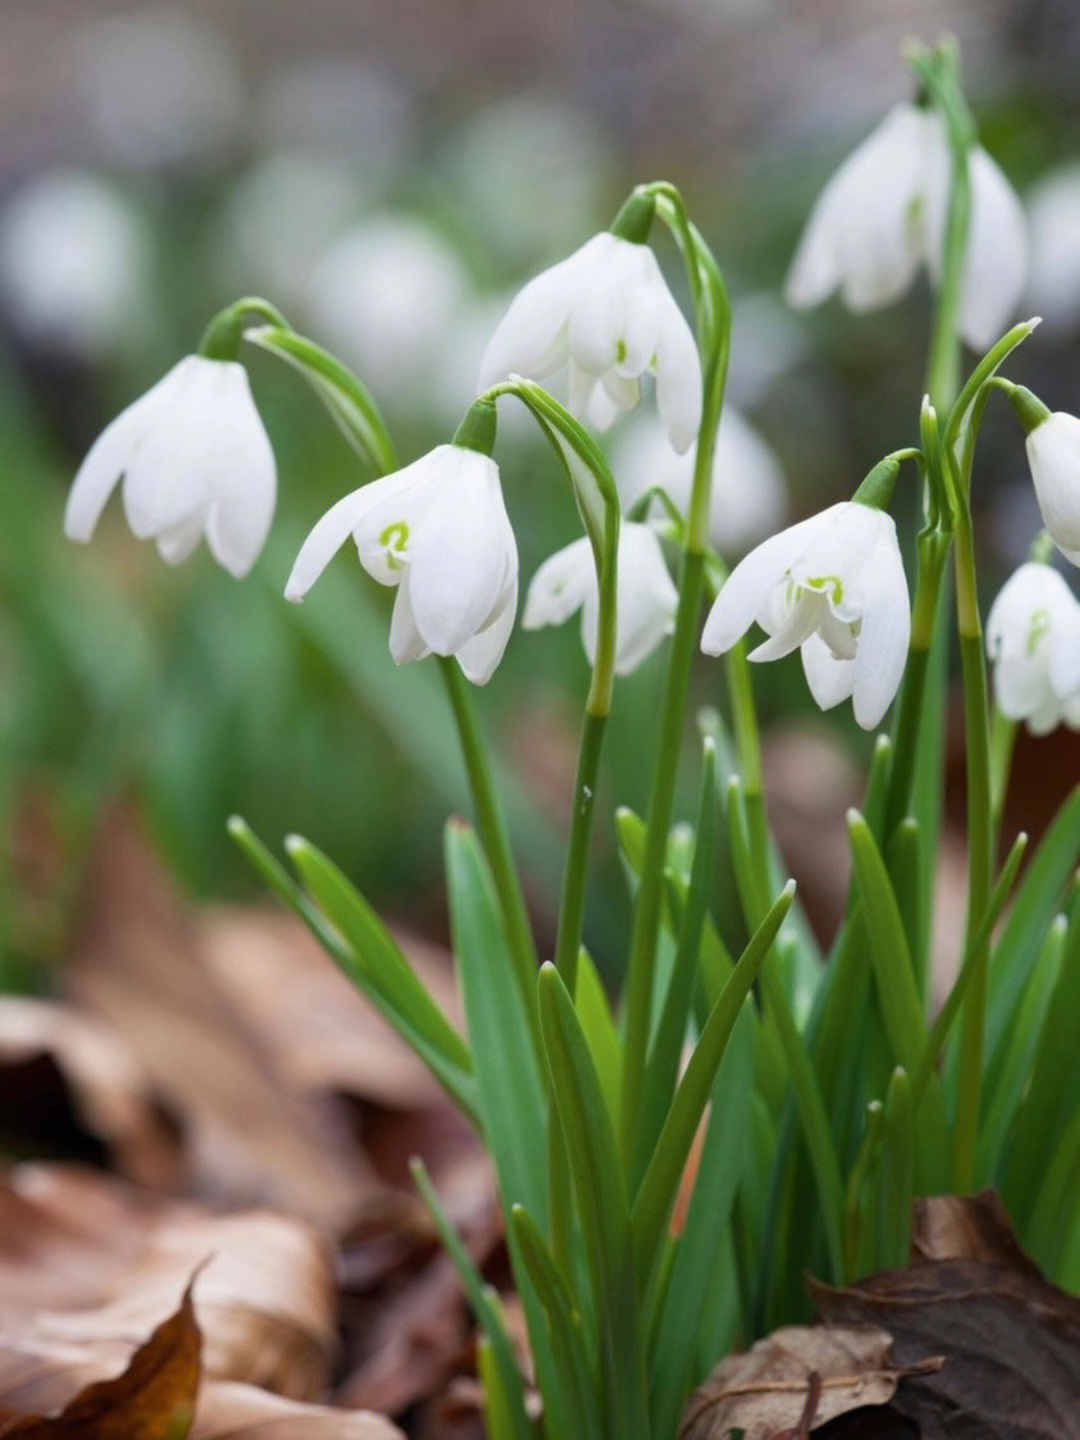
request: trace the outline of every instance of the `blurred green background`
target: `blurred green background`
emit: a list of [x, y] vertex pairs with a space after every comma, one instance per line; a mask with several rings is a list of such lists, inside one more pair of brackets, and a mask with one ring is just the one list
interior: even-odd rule
[[[1071, 0], [868, 3], [863, 0], [615, 0], [527, 5], [516, 0], [241, 0], [165, 5], [6, 0], [0, 13], [0, 953], [5, 983], [44, 989], [61, 958], [82, 867], [103, 815], [120, 804], [134, 806], [186, 889], [199, 896], [255, 896], [260, 888], [225, 835], [225, 817], [238, 810], [273, 847], [295, 829], [331, 853], [383, 910], [440, 935], [440, 831], [446, 813], [469, 806], [448, 711], [432, 666], [394, 667], [385, 648], [390, 599], [343, 553], [300, 608], [285, 605], [280, 591], [302, 537], [327, 506], [367, 477], [298, 379], [259, 352], [248, 356], [254, 392], [278, 456], [280, 503], [271, 543], [250, 577], [236, 584], [202, 551], [176, 571], [128, 535], [114, 500], [89, 547], [69, 545], [60, 533], [64, 497], [80, 458], [103, 425], [193, 346], [214, 310], [245, 292], [265, 294], [298, 326], [354, 366], [383, 406], [404, 459], [448, 438], [470, 399], [480, 352], [516, 285], [605, 226], [634, 182], [670, 178], [714, 247], [736, 302], [730, 397], [770, 449], [794, 517], [847, 495], [880, 454], [915, 440], [928, 319], [926, 283], [884, 316], [851, 317], [834, 302], [806, 317], [786, 310], [779, 289], [812, 200], [837, 162], [912, 85], [899, 54], [904, 40], [957, 33], [984, 142], [1031, 205], [1034, 260], [1029, 309], [1047, 320], [1012, 372], [1058, 409], [1080, 407], [1080, 33]], [[575, 625], [558, 632], [518, 633], [478, 705], [499, 757], [527, 887], [546, 946], [586, 673]], [[576, 534], [573, 504], [538, 438], [506, 408], [497, 451], [526, 582], [542, 559]], [[1018, 434], [991, 409], [976, 501], [989, 588], [1022, 556], [1037, 524]], [[663, 666], [656, 657], [619, 687], [607, 757], [608, 800], [641, 808], [649, 789], [646, 756]], [[601, 826], [589, 940], [610, 972], [616, 965], [626, 909], [609, 827]], [[794, 659], [760, 674], [765, 720], [810, 710]], [[731, 557], [785, 513], [776, 507], [738, 527], [756, 480], [730, 473]], [[718, 666], [702, 663], [695, 700], [719, 704]], [[859, 762], [867, 746], [843, 716], [838, 729]], [[628, 421], [610, 445], [634, 446]], [[678, 294], [676, 257], [660, 251]]]

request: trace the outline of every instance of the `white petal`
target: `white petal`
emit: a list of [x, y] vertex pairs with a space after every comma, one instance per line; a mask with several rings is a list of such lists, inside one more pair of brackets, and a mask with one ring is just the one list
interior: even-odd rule
[[816, 305], [840, 285], [845, 302], [854, 310], [868, 310], [889, 304], [908, 289], [923, 257], [923, 230], [918, 211], [925, 181], [927, 114], [910, 104], [895, 107], [831, 178], [814, 206], [784, 287], [788, 302], [798, 309]]
[[285, 588], [285, 599], [295, 602], [300, 601], [354, 529], [354, 525], [368, 508], [366, 491], [372, 487], [362, 487], [339, 500], [318, 521], [304, 542], [293, 566]]
[[443, 655], [451, 654], [490, 622], [505, 588], [509, 562], [516, 574], [517, 558], [512, 532], [505, 517], [497, 468], [492, 458], [462, 447], [450, 446], [443, 458], [445, 472], [427, 494], [428, 505], [411, 546], [407, 581], [413, 613], [419, 630], [432, 650]]
[[572, 283], [574, 255], [572, 256], [535, 277], [518, 293], [488, 344], [481, 362], [478, 389], [484, 390], [514, 374], [539, 380], [545, 378], [566, 359], [568, 326], [567, 279]]
[[772, 590], [783, 578], [791, 564], [798, 560], [812, 540], [826, 511], [797, 524], [763, 542], [739, 562], [724, 583], [703, 627], [701, 647], [708, 654], [720, 654], [731, 648], [755, 620], [767, 614]]
[[170, 377], [166, 376], [152, 389], [128, 407], [108, 425], [94, 443], [78, 470], [65, 508], [64, 533], [72, 540], [85, 541], [90, 538], [110, 494], [118, 482], [132, 454], [143, 438], [148, 421], [152, 423], [155, 406], [154, 393]]
[[637, 303], [641, 285], [639, 257], [647, 252], [645, 248], [607, 232], [595, 236], [573, 256], [573, 282], [569, 297], [569, 354], [575, 364], [598, 377], [616, 364], [618, 344], [626, 329], [624, 318], [629, 307]]
[[474, 684], [486, 684], [502, 657], [512, 629], [516, 611], [517, 597], [517, 577], [515, 572], [514, 582], [510, 594], [490, 624], [458, 649], [457, 658], [466, 677]]
[[207, 543], [213, 556], [238, 579], [248, 572], [263, 548], [270, 529], [276, 502], [276, 467], [273, 451], [251, 396], [246, 373], [240, 365], [230, 368], [221, 386], [218, 434], [219, 445], [206, 474], [213, 499], [206, 522]]
[[1057, 546], [1071, 559], [1080, 549], [1080, 419], [1062, 412], [1056, 412], [1027, 435], [1026, 447], [1038, 502], [1045, 526]]
[[193, 553], [202, 537], [204, 528], [204, 517], [197, 515], [194, 519], [162, 533], [157, 536], [156, 543], [159, 552], [167, 564], [176, 565], [182, 563]]
[[528, 588], [521, 622], [523, 627], [530, 630], [563, 623], [584, 604], [586, 596], [596, 588], [595, 568], [591, 546], [587, 538], [582, 538], [552, 554], [536, 571]]
[[822, 710], [827, 710], [851, 696], [855, 682], [855, 661], [836, 658], [819, 636], [815, 635], [807, 639], [801, 648], [801, 658], [808, 686], [815, 702]]
[[389, 639], [389, 649], [394, 662], [399, 665], [424, 658], [429, 654], [430, 650], [416, 623], [406, 576], [405, 581], [399, 586], [392, 612]]
[[899, 687], [907, 659], [910, 637], [910, 600], [901, 558], [893, 525], [872, 551], [866, 567], [866, 601], [854, 664], [853, 706], [857, 724], [870, 731], [878, 725]]
[[674, 627], [678, 593], [666, 566], [658, 538], [648, 526], [625, 521], [620, 530], [617, 583], [615, 671], [621, 675], [632, 673]]
[[1003, 172], [980, 146], [970, 153], [969, 163], [972, 191], [970, 234], [957, 325], [962, 338], [975, 350], [985, 351], [1000, 337], [1016, 312], [1028, 278], [1028, 238], [1026, 217], [1021, 202]]
[[687, 321], [669, 295], [670, 304], [662, 314], [656, 349], [656, 387], [658, 408], [666, 426], [672, 446], [680, 454], [685, 453], [696, 438], [701, 421], [702, 377], [697, 347]]

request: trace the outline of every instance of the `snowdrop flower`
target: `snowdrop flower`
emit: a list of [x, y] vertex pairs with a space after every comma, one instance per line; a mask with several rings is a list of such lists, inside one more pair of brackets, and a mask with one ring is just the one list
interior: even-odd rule
[[1025, 313], [1041, 315], [1047, 332], [1066, 338], [1080, 325], [1080, 164], [1073, 163], [1044, 177], [1026, 196], [1031, 248], [1030, 276], [1024, 303]]
[[[785, 480], [776, 456], [759, 434], [730, 404], [724, 406], [716, 442], [709, 534], [710, 542], [721, 555], [740, 555], [783, 523], [788, 510]], [[689, 505], [692, 487], [694, 462], [692, 451], [680, 456], [673, 449], [661, 424], [648, 416], [636, 417], [622, 430], [612, 449], [612, 469], [624, 508], [628, 509], [651, 487], [661, 487], [684, 518]], [[662, 513], [657, 501], [650, 514]]]
[[214, 557], [238, 579], [251, 568], [268, 535], [276, 498], [276, 472], [273, 452], [253, 401], [243, 365], [194, 355], [183, 359], [149, 391], [112, 421], [94, 443], [77, 473], [65, 510], [64, 529], [70, 539], [88, 541], [113, 488], [122, 480], [122, 502], [129, 525], [137, 538], [154, 538], [162, 558], [174, 565], [189, 557], [203, 534]]
[[1080, 566], [1080, 419], [1064, 412], [1047, 413], [1046, 418], [1029, 430], [1025, 444], [1037, 499], [1045, 527], [1055, 544], [1072, 563]]
[[392, 657], [398, 665], [433, 653], [456, 656], [466, 676], [474, 683], [487, 682], [501, 657], [512, 627], [517, 601], [518, 561], [516, 543], [504, 505], [497, 466], [490, 456], [456, 444], [444, 444], [405, 468], [371, 482], [338, 501], [314, 527], [298, 554], [284, 592], [287, 599], [299, 602], [351, 533], [364, 569], [381, 584], [397, 587], [389, 638]]
[[[666, 567], [658, 538], [648, 526], [624, 521], [620, 528], [617, 567], [615, 672], [623, 676], [635, 670], [673, 629], [679, 595]], [[558, 551], [539, 567], [530, 585], [522, 619], [524, 629], [561, 624], [580, 608], [582, 641], [590, 666], [595, 662], [599, 596], [593, 550], [585, 536]]]
[[606, 231], [595, 236], [570, 257], [538, 275], [521, 290], [490, 341], [481, 365], [479, 389], [484, 390], [514, 373], [540, 382], [567, 363], [569, 372], [570, 409], [600, 430], [607, 430], [619, 412], [634, 408], [640, 396], [640, 376], [655, 372], [657, 402], [673, 447], [682, 454], [693, 443], [700, 422], [701, 378], [697, 349], [690, 328], [668, 289], [651, 248]]
[[[855, 312], [871, 310], [893, 303], [910, 287], [921, 264], [927, 263], [932, 283], [939, 282], [950, 187], [951, 154], [944, 120], [939, 111], [904, 103], [894, 108], [833, 176], [815, 204], [787, 280], [786, 297], [795, 308], [813, 307], [839, 287], [844, 302]], [[1026, 282], [1028, 246], [1025, 217], [1019, 200], [1002, 171], [980, 146], [970, 150], [971, 211], [968, 246], [957, 321], [960, 336], [972, 347], [984, 350], [998, 338], [1016, 307]]]
[[755, 620], [770, 637], [750, 654], [750, 660], [775, 660], [800, 647], [806, 679], [816, 703], [824, 710], [852, 696], [856, 720], [865, 730], [876, 727], [895, 694], [904, 669], [910, 633], [910, 609], [907, 585], [892, 518], [885, 512], [854, 501], [841, 502], [763, 542], [734, 568], [710, 611], [702, 634], [702, 649], [716, 655], [731, 648]]
[[1007, 719], [1024, 721], [1032, 735], [1046, 734], [1062, 723], [1080, 730], [1080, 607], [1062, 576], [1048, 565], [1030, 562], [1021, 565], [1006, 583], [992, 605], [987, 620], [987, 649], [994, 666], [994, 687], [998, 708]]

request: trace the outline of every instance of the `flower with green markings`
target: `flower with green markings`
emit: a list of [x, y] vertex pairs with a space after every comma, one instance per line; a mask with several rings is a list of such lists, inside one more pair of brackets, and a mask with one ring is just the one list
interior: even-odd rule
[[[666, 566], [658, 538], [650, 526], [626, 521], [620, 526], [617, 565], [615, 650], [614, 670], [622, 676], [637, 668], [672, 630], [679, 597]], [[599, 597], [594, 556], [588, 539], [583, 537], [550, 556], [537, 571], [528, 589], [522, 620], [523, 629], [534, 629], [563, 623], [580, 609], [582, 642], [590, 665], [595, 661]]]
[[129, 525], [138, 538], [154, 538], [163, 559], [174, 565], [188, 558], [204, 534], [213, 557], [237, 578], [248, 572], [260, 552], [268, 534], [276, 499], [276, 470], [273, 452], [253, 401], [244, 367], [237, 362], [194, 355], [184, 358], [150, 390], [113, 420], [97, 439], [78, 470], [65, 510], [64, 529], [70, 539], [88, 541], [113, 489], [122, 481], [122, 502]]
[[[795, 308], [814, 307], [839, 287], [844, 303], [856, 313], [890, 305], [909, 289], [922, 263], [927, 264], [932, 284], [939, 283], [950, 190], [951, 154], [944, 120], [939, 110], [903, 103], [893, 109], [828, 182], [813, 209], [788, 276], [785, 294]], [[1005, 175], [982, 147], [974, 146], [967, 155], [972, 198], [970, 224], [957, 319], [958, 334], [972, 347], [985, 350], [999, 337], [1015, 310], [1026, 283], [1028, 259], [1027, 227], [1022, 205]]]
[[657, 403], [673, 446], [682, 454], [695, 439], [701, 416], [701, 367], [692, 332], [666, 284], [655, 256], [648, 246], [607, 231], [594, 236], [574, 254], [534, 278], [519, 292], [491, 339], [482, 361], [478, 388], [483, 391], [514, 374], [541, 382], [567, 364], [569, 370], [569, 408], [600, 431], [607, 430], [619, 413], [634, 408], [640, 397], [640, 378], [647, 373], [655, 374]]
[[852, 697], [856, 720], [864, 729], [875, 729], [894, 697], [904, 669], [910, 633], [909, 595], [893, 520], [886, 512], [856, 501], [841, 502], [763, 542], [734, 568], [708, 615], [702, 635], [702, 649], [716, 655], [731, 648], [755, 620], [769, 638], [749, 654], [752, 661], [779, 659], [799, 647], [808, 684], [816, 703], [824, 710]]
[[1046, 564], [1030, 561], [1020, 566], [1002, 588], [989, 611], [986, 628], [988, 653], [994, 667], [994, 688], [997, 706], [1006, 718], [1024, 722], [1032, 735], [1046, 734], [1061, 724], [1080, 730], [1080, 606], [1061, 574]]
[[456, 656], [466, 676], [474, 683], [487, 682], [501, 658], [513, 624], [517, 601], [518, 557], [515, 538], [504, 505], [497, 466], [491, 456], [458, 444], [444, 444], [402, 469], [371, 482], [338, 501], [314, 527], [297, 556], [284, 593], [290, 601], [300, 601], [351, 533], [362, 565], [381, 584], [398, 587], [390, 627], [390, 652], [398, 665], [428, 655]]

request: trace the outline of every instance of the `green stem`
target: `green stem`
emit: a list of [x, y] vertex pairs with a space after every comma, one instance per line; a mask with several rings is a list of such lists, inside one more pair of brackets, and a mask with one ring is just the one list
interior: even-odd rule
[[655, 952], [659, 930], [667, 841], [691, 665], [696, 648], [704, 584], [704, 555], [700, 552], [684, 552], [679, 601], [662, 706], [656, 766], [648, 816], [645, 849], [633, 918], [627, 981], [623, 1079], [620, 1122], [620, 1142], [627, 1167], [633, 1158], [638, 1107], [650, 1027], [653, 992]]
[[[991, 894], [994, 838], [991, 792], [989, 700], [983, 639], [975, 589], [974, 549], [969, 507], [964, 496], [958, 512], [956, 560], [957, 606], [965, 713], [968, 832], [968, 896], [967, 937], [976, 936]], [[988, 936], [976, 949], [972, 961], [972, 976], [964, 1003], [961, 1029], [953, 1168], [953, 1183], [960, 1194], [973, 1182], [980, 1102], [989, 950]]]
[[513, 861], [506, 823], [494, 784], [486, 747], [479, 733], [468, 685], [454, 657], [437, 657], [450, 701], [477, 816], [477, 827], [498, 896], [516, 979], [521, 991], [538, 1057], [543, 1056], [536, 989], [538, 957], [516, 867]]
[[572, 997], [575, 992], [577, 963], [583, 923], [588, 865], [588, 850], [598, 782], [599, 764], [607, 716], [586, 711], [573, 796], [573, 808], [562, 885], [555, 953], [555, 963]]

